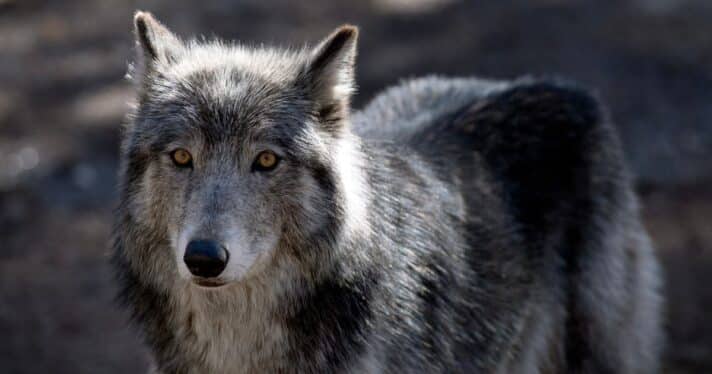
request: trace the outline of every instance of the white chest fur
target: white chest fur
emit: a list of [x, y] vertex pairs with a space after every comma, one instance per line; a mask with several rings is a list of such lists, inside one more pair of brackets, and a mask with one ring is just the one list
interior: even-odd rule
[[281, 324], [272, 317], [273, 304], [270, 297], [272, 293], [257, 285], [232, 284], [218, 290], [205, 290], [185, 282], [176, 291], [174, 300], [176, 313], [173, 322], [180, 351], [185, 353], [185, 361], [184, 365], [199, 372], [226, 373], [249, 373], [278, 370], [287, 347], [285, 332]]

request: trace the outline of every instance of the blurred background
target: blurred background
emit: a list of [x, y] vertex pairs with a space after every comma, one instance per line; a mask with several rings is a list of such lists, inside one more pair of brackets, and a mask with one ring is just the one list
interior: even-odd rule
[[0, 370], [4, 373], [118, 373], [146, 371], [147, 357], [134, 330], [127, 325], [125, 313], [112, 302], [114, 289], [107, 260], [112, 209], [116, 202], [115, 188], [120, 124], [132, 91], [123, 77], [133, 56], [132, 15], [135, 9], [149, 10], [180, 35], [206, 34], [258, 44], [298, 45], [316, 41], [342, 22], [356, 23], [361, 29], [356, 106], [361, 107], [379, 90], [404, 78], [433, 73], [511, 78], [527, 74], [554, 74], [572, 78], [596, 90], [607, 103], [619, 128], [642, 200], [644, 220], [657, 246], [666, 274], [668, 347], [664, 363], [667, 373], [712, 373], [712, 39], [712, 0], [532, 0], [528, 1], [388, 0], [332, 1], [251, 0], [153, 1], [0, 0]]

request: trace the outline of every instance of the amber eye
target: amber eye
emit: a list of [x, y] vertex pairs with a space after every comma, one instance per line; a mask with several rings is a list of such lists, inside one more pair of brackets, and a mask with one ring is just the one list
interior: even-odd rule
[[268, 171], [274, 169], [277, 165], [279, 161], [278, 156], [274, 153], [270, 151], [262, 151], [257, 157], [253, 165], [253, 169], [257, 171]]
[[171, 153], [171, 157], [175, 165], [179, 167], [190, 167], [192, 164], [192, 155], [185, 149], [180, 148], [175, 150]]

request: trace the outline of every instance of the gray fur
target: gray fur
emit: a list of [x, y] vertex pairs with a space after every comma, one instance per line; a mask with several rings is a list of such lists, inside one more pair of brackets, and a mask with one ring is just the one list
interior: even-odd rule
[[[131, 74], [139, 95], [123, 134], [120, 195], [113, 258], [122, 294], [153, 353], [158, 373], [322, 372], [533, 373], [656, 373], [662, 346], [660, 277], [653, 251], [642, 225], [616, 134], [594, 98], [574, 85], [556, 80], [526, 78], [510, 82], [434, 77], [407, 81], [380, 94], [362, 111], [349, 113], [357, 30], [349, 26], [339, 29], [312, 50], [251, 49], [215, 41], [182, 41], [146, 13], [138, 12], [135, 18], [139, 56]], [[227, 243], [231, 261], [219, 277], [224, 286], [209, 289], [196, 285], [181, 260], [186, 241], [198, 237]], [[250, 168], [257, 153], [268, 148], [283, 159], [273, 171], [261, 173]], [[177, 169], [168, 155], [178, 146], [193, 154], [193, 168]]]

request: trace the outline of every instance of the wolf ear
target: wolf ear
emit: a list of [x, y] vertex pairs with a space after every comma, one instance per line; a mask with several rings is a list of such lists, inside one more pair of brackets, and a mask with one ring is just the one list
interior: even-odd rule
[[156, 63], [168, 63], [174, 61], [182, 48], [182, 43], [174, 34], [152, 16], [150, 12], [137, 11], [134, 17], [134, 29], [137, 45], [139, 49], [138, 57], [139, 69], [144, 72], [154, 67]]
[[336, 124], [348, 111], [349, 102], [354, 89], [354, 70], [358, 32], [357, 26], [343, 25], [334, 31], [317, 46], [311, 53], [304, 73], [308, 92], [317, 106], [317, 111], [323, 123], [328, 124]]

